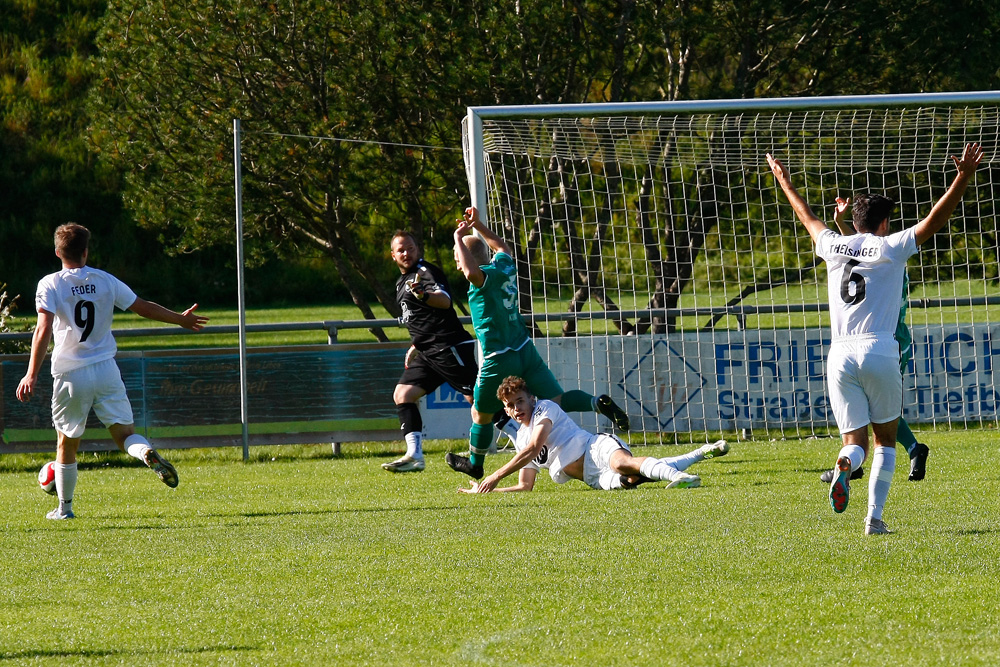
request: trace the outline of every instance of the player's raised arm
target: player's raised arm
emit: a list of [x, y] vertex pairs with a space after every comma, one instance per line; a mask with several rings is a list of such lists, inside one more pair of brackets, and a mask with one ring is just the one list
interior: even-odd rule
[[808, 231], [813, 241], [816, 242], [820, 234], [829, 228], [812, 212], [810, 207], [797, 191], [791, 182], [790, 174], [783, 164], [770, 154], [766, 154], [767, 160], [776, 181], [782, 189], [791, 204], [796, 215]]
[[454, 234], [455, 250], [455, 257], [457, 266], [469, 282], [478, 287], [482, 286], [485, 281], [485, 275], [465, 242], [465, 237], [469, 236], [473, 225], [468, 219], [456, 220], [457, 224]]
[[851, 202], [850, 198], [844, 199], [838, 196], [836, 199], [836, 206], [834, 212], [833, 220], [841, 235], [846, 236], [854, 235], [857, 231], [853, 228], [853, 224], [848, 224], [845, 220], [846, 214]]
[[135, 301], [128, 309], [147, 319], [174, 324], [193, 331], [200, 331], [208, 321], [208, 317], [195, 313], [198, 304], [193, 305], [181, 313], [176, 312], [153, 302], [137, 297]]
[[950, 156], [959, 170], [946, 192], [933, 207], [930, 213], [914, 227], [916, 244], [921, 245], [942, 228], [948, 220], [961, 199], [983, 156], [983, 148], [977, 143], [967, 143], [960, 158]]
[[502, 252], [511, 256], [512, 251], [503, 239], [496, 234], [479, 219], [478, 212], [475, 207], [469, 207], [465, 210], [464, 217], [481, 236], [493, 252]]

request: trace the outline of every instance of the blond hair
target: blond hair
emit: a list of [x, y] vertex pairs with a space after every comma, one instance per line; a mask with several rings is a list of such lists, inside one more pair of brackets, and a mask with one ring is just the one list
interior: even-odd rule
[[477, 236], [473, 235], [469, 235], [462, 238], [463, 242], [470, 252], [475, 262], [479, 265], [489, 264], [491, 259], [489, 248], [483, 240]]

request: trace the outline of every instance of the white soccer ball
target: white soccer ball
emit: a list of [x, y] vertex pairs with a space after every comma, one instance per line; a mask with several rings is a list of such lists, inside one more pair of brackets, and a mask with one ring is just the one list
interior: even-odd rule
[[51, 495], [57, 494], [55, 478], [55, 461], [50, 461], [41, 468], [38, 475], [38, 482], [41, 489]]

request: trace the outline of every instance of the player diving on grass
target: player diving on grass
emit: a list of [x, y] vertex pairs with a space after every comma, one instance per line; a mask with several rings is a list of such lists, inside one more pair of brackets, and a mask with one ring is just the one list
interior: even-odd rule
[[[700, 486], [700, 477], [684, 472], [693, 464], [705, 459], [723, 456], [731, 449], [724, 440], [705, 445], [681, 456], [660, 458], [634, 456], [627, 445], [612, 434], [593, 434], [581, 428], [553, 401], [536, 399], [522, 378], [511, 376], [503, 381], [496, 392], [507, 414], [520, 425], [515, 440], [516, 456], [480, 482], [470, 480], [470, 487], [458, 489], [463, 493], [514, 492], [533, 490], [539, 469], [547, 469], [553, 481], [561, 484], [575, 478], [598, 490], [630, 489], [647, 482], [666, 481], [668, 488], [692, 488]], [[517, 472], [517, 485], [498, 488], [499, 481]]]
[[55, 253], [62, 262], [62, 270], [44, 277], [38, 284], [35, 300], [39, 319], [33, 335], [28, 370], [16, 389], [18, 400], [28, 401], [34, 393], [50, 339], [55, 337], [50, 366], [53, 381], [52, 420], [57, 432], [57, 454], [54, 479], [60, 506], [47, 514], [47, 519], [75, 519], [72, 503], [78, 476], [77, 453], [91, 407], [108, 430], [118, 448], [144, 463], [154, 471], [163, 483], [172, 488], [178, 485], [178, 472], [150, 444], [148, 440], [135, 432], [133, 414], [115, 357], [117, 347], [111, 330], [114, 308], [129, 310], [145, 318], [178, 325], [193, 331], [200, 331], [209, 318], [195, 313], [197, 303], [180, 313], [140, 298], [125, 284], [110, 274], [87, 266], [90, 232], [81, 225], [69, 223], [57, 227], [54, 235]]
[[882, 195], [856, 194], [851, 213], [857, 233], [846, 237], [829, 229], [813, 212], [792, 184], [787, 167], [768, 153], [766, 157], [774, 177], [815, 244], [817, 255], [826, 261], [832, 338], [827, 361], [827, 375], [831, 407], [843, 440], [830, 485], [829, 500], [835, 512], [844, 512], [849, 502], [849, 478], [869, 456], [869, 423], [875, 440], [869, 484], [868, 512], [865, 521], [865, 534], [886, 534], [891, 532], [882, 518], [894, 471], [896, 459], [895, 443], [902, 406], [902, 380], [899, 343], [895, 340], [906, 262], [923, 244], [944, 227], [964, 193], [984, 154], [977, 143], [968, 143], [960, 158], [952, 157], [958, 171], [948, 189], [926, 217], [913, 226], [890, 235], [889, 220], [894, 203]]
[[[469, 458], [448, 452], [446, 460], [451, 468], [477, 479], [483, 478], [483, 463], [493, 441], [492, 416], [504, 407], [495, 393], [505, 377], [515, 375], [523, 378], [534, 395], [553, 401], [569, 412], [584, 412], [595, 411], [610, 419], [619, 430], [628, 431], [630, 423], [627, 415], [608, 395], [594, 396], [581, 390], [564, 391], [535, 348], [518, 309], [518, 296], [516, 268], [510, 249], [504, 241], [481, 222], [474, 207], [469, 207], [454, 232], [456, 263], [470, 283], [468, 295], [473, 326], [480, 345], [481, 362], [474, 390]], [[480, 236], [472, 235], [474, 229]]]
[[[922, 481], [926, 473], [926, 463], [929, 453], [927, 445], [919, 443], [905, 420], [900, 415], [895, 440], [904, 447], [910, 459], [909, 481]], [[904, 272], [901, 306], [895, 332], [895, 338], [899, 346], [900, 358], [900, 370], [904, 375], [912, 355], [912, 337], [906, 322], [910, 285], [908, 275]], [[850, 198], [846, 199], [837, 196], [834, 220], [842, 236], [850, 236], [858, 232], [845, 223], [845, 215], [851, 202]], [[831, 484], [836, 470], [827, 470], [821, 474], [820, 479], [827, 484]], [[851, 481], [861, 479], [864, 473], [863, 467], [858, 467], [850, 476]]]
[[412, 232], [396, 231], [390, 242], [390, 254], [401, 274], [396, 284], [396, 298], [401, 312], [400, 321], [410, 332], [411, 344], [405, 355], [404, 370], [395, 387], [393, 395], [407, 451], [401, 458], [382, 465], [383, 469], [398, 473], [422, 471], [425, 467], [422, 439], [423, 424], [417, 401], [423, 396], [432, 392], [446, 382], [472, 402], [473, 390], [478, 370], [475, 352], [475, 340], [462, 326], [452, 304], [450, 288], [442, 269], [424, 260]]

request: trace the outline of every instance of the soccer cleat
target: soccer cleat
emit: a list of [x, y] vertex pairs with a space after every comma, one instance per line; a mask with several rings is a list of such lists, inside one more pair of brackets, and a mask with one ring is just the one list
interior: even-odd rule
[[482, 465], [473, 466], [468, 458], [451, 453], [446, 453], [446, 463], [454, 470], [465, 474], [477, 480], [481, 479], [484, 474]]
[[656, 481], [645, 476], [640, 474], [641, 475], [620, 475], [620, 485], [622, 489], [630, 490], [637, 488], [640, 484]]
[[910, 455], [910, 466], [909, 481], [920, 481], [924, 479], [925, 475], [926, 461], [929, 453], [929, 449], [925, 444], [917, 443], [914, 447]]
[[382, 464], [382, 468], [391, 472], [400, 473], [422, 471], [425, 469], [425, 462], [423, 458], [418, 458], [405, 456], [394, 461]]
[[730, 450], [729, 444], [724, 440], [719, 440], [714, 443], [703, 445], [700, 449], [705, 459], [717, 458], [726, 455]]
[[[827, 470], [821, 474], [821, 482], [829, 484], [833, 481], [835, 470]], [[849, 479], [852, 481], [863, 478], [864, 474], [863, 465], [856, 470], [852, 472]]]
[[610, 419], [619, 430], [624, 431], [629, 431], [630, 427], [630, 421], [628, 416], [607, 394], [597, 397], [597, 411], [601, 414]]
[[851, 462], [848, 456], [840, 456], [837, 461], [829, 492], [829, 499], [833, 510], [837, 513], [841, 513], [845, 511], [848, 505], [849, 497], [849, 480], [851, 469]]
[[678, 476], [668, 484], [666, 488], [695, 488], [700, 486], [701, 482], [700, 477], [682, 472], [679, 472]]
[[875, 535], [894, 534], [882, 520], [869, 517], [865, 519], [865, 535]]
[[162, 482], [171, 488], [176, 488], [179, 483], [179, 477], [174, 467], [167, 461], [154, 449], [150, 448], [146, 453], [144, 457], [145, 464], [154, 471]]
[[46, 518], [52, 520], [59, 520], [74, 519], [76, 515], [71, 511], [65, 512], [67, 513], [62, 513], [58, 507], [46, 514]]

